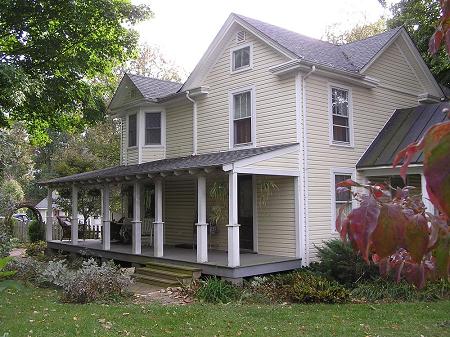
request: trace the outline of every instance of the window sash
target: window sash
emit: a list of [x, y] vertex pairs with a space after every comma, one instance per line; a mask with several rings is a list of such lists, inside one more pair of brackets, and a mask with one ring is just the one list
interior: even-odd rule
[[349, 90], [342, 89], [336, 88], [331, 88], [331, 103], [332, 125], [332, 138], [334, 142], [350, 143], [350, 129], [349, 106]]
[[233, 70], [236, 70], [250, 66], [250, 47], [248, 46], [243, 48], [233, 51]]
[[233, 95], [233, 145], [247, 144], [252, 142], [252, 96], [251, 91], [247, 91]]
[[137, 115], [135, 114], [129, 116], [128, 121], [129, 125], [128, 126], [128, 146], [131, 147], [136, 146], [137, 144]]
[[336, 190], [336, 185], [341, 182], [352, 178], [352, 176], [347, 174], [342, 174], [336, 173], [338, 174], [334, 174], [334, 181], [335, 201], [337, 203], [345, 203], [350, 201], [351, 203], [352, 197], [350, 191], [338, 193]]
[[145, 113], [145, 145], [160, 145], [161, 141], [162, 119], [161, 112], [154, 112], [150, 113]]

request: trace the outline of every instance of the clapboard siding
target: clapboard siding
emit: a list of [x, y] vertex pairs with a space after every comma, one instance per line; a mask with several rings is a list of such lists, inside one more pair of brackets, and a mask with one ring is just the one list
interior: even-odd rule
[[257, 220], [258, 236], [258, 253], [282, 256], [294, 257], [296, 253], [295, 218], [294, 189], [294, 182], [293, 177], [257, 176], [256, 182], [257, 186], [256, 190], [259, 191], [259, 186], [265, 181], [269, 180], [276, 184], [278, 188], [269, 197], [265, 205], [261, 204], [259, 196], [257, 196]]
[[193, 124], [192, 120], [193, 116], [193, 111], [192, 103], [183, 101], [167, 107], [166, 110], [166, 124], [167, 128], [166, 137], [166, 158], [185, 156], [192, 154], [193, 150]]
[[[382, 88], [368, 89], [352, 86], [353, 109], [354, 148], [340, 147], [329, 145], [329, 136], [328, 81], [325, 77], [311, 76], [306, 80], [307, 102], [307, 125], [308, 133], [307, 137], [308, 155], [308, 190], [309, 216], [308, 220], [309, 230], [309, 256], [314, 259], [316, 252], [314, 245], [318, 245], [336, 235], [332, 231], [332, 221], [331, 204], [333, 187], [331, 181], [331, 168], [355, 168], [357, 162], [361, 156], [382, 128], [395, 109], [413, 106], [417, 104], [417, 96], [404, 94]], [[410, 71], [409, 68], [404, 68], [405, 72]]]
[[366, 70], [366, 75], [374, 77], [380, 81], [380, 85], [385, 85], [416, 94], [424, 93], [425, 89], [419, 80], [413, 69], [396, 42], [393, 42], [373, 65]]
[[247, 31], [247, 42], [253, 43], [253, 69], [240, 73], [230, 74], [230, 49], [236, 46], [235, 38], [231, 38], [227, 46], [206, 77], [204, 84], [210, 88], [207, 96], [198, 99], [198, 153], [204, 153], [221, 150], [227, 150], [229, 146], [229, 95], [230, 91], [249, 86], [255, 86], [256, 116], [256, 146], [265, 146], [275, 144], [296, 142], [295, 111], [295, 84], [293, 78], [281, 79], [269, 72], [270, 67], [287, 61], [286, 57], [280, 54]]
[[244, 166], [246, 168], [266, 169], [283, 170], [299, 170], [299, 154], [297, 150], [294, 152], [290, 153], [279, 156], [266, 160]]
[[164, 146], [156, 146], [158, 147], [152, 146], [148, 146], [150, 147], [143, 146], [142, 149], [142, 156], [141, 161], [142, 163], [147, 162], [163, 159], [165, 158], [165, 150]]
[[121, 138], [120, 157], [120, 161], [122, 165], [126, 165], [127, 163], [127, 118], [125, 117], [121, 117]]

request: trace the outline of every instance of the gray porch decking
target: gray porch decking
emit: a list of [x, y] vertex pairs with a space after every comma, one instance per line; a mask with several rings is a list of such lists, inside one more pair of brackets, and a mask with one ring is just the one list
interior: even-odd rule
[[48, 248], [54, 250], [58, 250], [120, 261], [142, 264], [150, 261], [157, 262], [163, 262], [183, 265], [187, 265], [201, 268], [203, 274], [220, 276], [230, 278], [240, 278], [301, 268], [301, 259], [290, 257], [285, 257], [251, 253], [240, 253], [241, 263], [240, 267], [232, 268], [227, 266], [227, 253], [223, 251], [213, 250], [208, 250], [209, 258], [209, 263], [196, 263], [196, 250], [169, 246], [164, 246], [164, 257], [153, 258], [153, 247], [142, 247], [142, 253], [138, 255], [131, 253], [131, 245], [120, 244], [111, 242], [111, 250], [107, 251], [103, 250], [100, 240], [79, 240], [78, 245], [72, 245], [70, 241], [64, 241], [54, 240], [48, 242]]

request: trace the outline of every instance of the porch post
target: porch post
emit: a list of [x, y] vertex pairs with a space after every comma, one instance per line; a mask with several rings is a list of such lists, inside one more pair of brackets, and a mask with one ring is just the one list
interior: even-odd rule
[[46, 226], [46, 241], [52, 241], [53, 237], [53, 197], [53, 190], [49, 187], [48, 186], [47, 203]]
[[140, 189], [141, 185], [137, 180], [134, 184], [133, 189], [134, 196], [133, 205], [132, 238], [132, 254], [141, 254], [141, 221], [140, 210], [141, 206], [140, 199], [140, 194], [141, 196]]
[[163, 253], [164, 235], [163, 236], [164, 225], [162, 217], [162, 178], [158, 178], [154, 180], [155, 188], [155, 211], [154, 234], [154, 257], [162, 257]]
[[198, 220], [196, 224], [197, 232], [197, 262], [204, 263], [208, 261], [208, 250], [207, 233], [206, 212], [206, 178], [204, 175], [200, 175], [197, 177], [198, 189], [197, 201], [198, 205]]
[[434, 211], [434, 206], [430, 200], [429, 201], [429, 197], [427, 189], [427, 184], [426, 179], [423, 173], [421, 173], [421, 188], [422, 200], [426, 208], [426, 211], [430, 213], [434, 214], [435, 210]]
[[238, 194], [237, 173], [232, 171], [228, 174], [229, 176], [229, 222], [227, 226], [228, 230], [228, 267], [238, 267], [240, 264], [240, 257], [239, 234], [238, 213]]
[[109, 185], [104, 184], [102, 190], [102, 224], [103, 228], [102, 245], [102, 249], [105, 250], [110, 250], [110, 200], [109, 202], [110, 196], [110, 189]]
[[72, 214], [71, 235], [71, 239], [72, 245], [77, 245], [78, 243], [78, 196], [79, 188], [74, 183], [72, 186], [72, 201], [71, 199], [72, 207]]

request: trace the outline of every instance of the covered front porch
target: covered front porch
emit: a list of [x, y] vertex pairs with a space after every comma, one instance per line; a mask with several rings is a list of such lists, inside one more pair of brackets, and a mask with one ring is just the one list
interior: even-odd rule
[[[52, 189], [71, 188], [72, 219], [77, 219], [79, 190], [85, 188], [96, 188], [101, 190], [102, 215], [102, 236], [96, 240], [81, 240], [75, 220], [71, 228], [71, 237], [69, 241], [61, 241], [53, 237], [51, 227], [53, 220], [50, 215], [47, 219], [47, 240], [50, 248], [73, 252], [83, 252], [95, 256], [144, 264], [150, 259], [159, 259], [176, 263], [200, 264], [203, 273], [229, 277], [242, 277], [292, 269], [300, 267], [304, 250], [303, 233], [299, 225], [300, 204], [297, 194], [299, 189], [298, 144], [289, 145], [257, 148], [162, 160], [130, 166], [124, 166], [52, 180], [44, 183], [48, 188], [48, 204], [52, 204]], [[114, 240], [114, 226], [118, 225], [111, 213], [111, 191], [114, 187], [119, 189], [125, 197], [120, 216], [122, 227], [126, 222], [131, 238], [129, 245]]]

